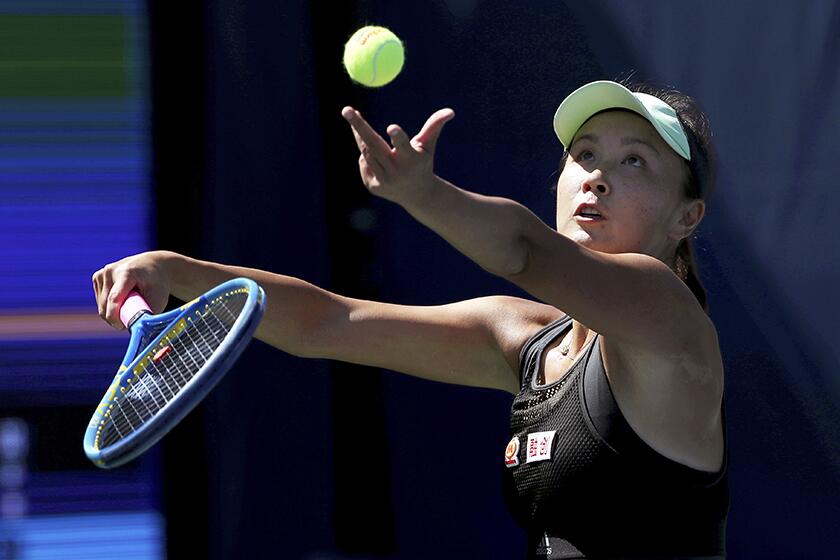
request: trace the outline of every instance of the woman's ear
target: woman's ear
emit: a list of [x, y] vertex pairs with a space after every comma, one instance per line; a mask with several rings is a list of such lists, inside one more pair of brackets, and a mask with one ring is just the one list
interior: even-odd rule
[[692, 199], [681, 205], [680, 213], [678, 218], [671, 231], [671, 238], [678, 241], [691, 235], [703, 218], [705, 211], [705, 202], [701, 199]]

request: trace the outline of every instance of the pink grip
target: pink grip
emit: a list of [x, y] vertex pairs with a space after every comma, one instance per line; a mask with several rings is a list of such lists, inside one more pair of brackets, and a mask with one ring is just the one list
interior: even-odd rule
[[151, 308], [140, 294], [136, 291], [132, 291], [125, 300], [120, 310], [120, 320], [128, 329], [128, 323], [138, 312], [143, 311], [151, 312]]

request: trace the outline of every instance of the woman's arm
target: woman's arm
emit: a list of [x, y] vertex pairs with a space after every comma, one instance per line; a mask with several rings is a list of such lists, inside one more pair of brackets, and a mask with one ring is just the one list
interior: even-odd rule
[[115, 327], [119, 325], [118, 309], [128, 292], [135, 289], [143, 293], [155, 312], [163, 310], [170, 292], [181, 300], [190, 300], [222, 282], [240, 276], [252, 278], [266, 291], [266, 310], [255, 336], [267, 343], [289, 353], [303, 357], [326, 358], [383, 368], [442, 382], [499, 389], [514, 393], [518, 392], [518, 350], [529, 334], [558, 315], [558, 310], [539, 303], [503, 296], [486, 297], [438, 306], [404, 306], [343, 297], [296, 278], [259, 270], [202, 261], [165, 251], [158, 251], [129, 257], [105, 267], [96, 273], [93, 279], [100, 315]]
[[437, 177], [433, 170], [434, 149], [443, 126], [455, 114], [446, 109], [433, 114], [419, 134], [411, 139], [396, 125], [388, 126], [391, 147], [367, 124], [358, 112], [348, 107], [341, 112], [351, 125], [361, 153], [359, 163], [363, 181], [371, 192], [398, 203], [419, 221], [436, 232], [483, 268], [516, 284], [541, 300], [563, 311], [615, 343], [661, 355], [683, 354], [698, 356], [705, 353], [707, 345], [698, 343], [698, 337], [715, 338], [714, 328], [690, 291], [665, 264], [653, 257], [640, 254], [610, 254], [594, 251], [581, 246], [549, 227], [522, 205], [508, 199], [483, 196], [463, 190]]

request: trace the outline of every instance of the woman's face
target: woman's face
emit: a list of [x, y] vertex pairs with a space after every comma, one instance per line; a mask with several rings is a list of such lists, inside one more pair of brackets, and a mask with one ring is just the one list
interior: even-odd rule
[[[576, 134], [557, 185], [556, 219], [558, 232], [591, 249], [611, 253], [644, 253], [669, 263], [680, 239], [688, 234], [702, 218], [703, 202], [688, 200], [683, 193], [684, 174], [687, 170], [681, 158], [670, 148], [646, 119], [629, 111], [615, 110], [597, 114], [586, 122]], [[591, 209], [600, 213], [600, 218], [581, 215], [581, 204], [591, 204]]]

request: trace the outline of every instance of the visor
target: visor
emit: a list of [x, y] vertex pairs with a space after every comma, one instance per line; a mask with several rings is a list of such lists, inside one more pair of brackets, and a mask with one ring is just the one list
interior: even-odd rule
[[576, 133], [585, 122], [596, 113], [610, 109], [624, 109], [632, 111], [640, 115], [650, 122], [666, 143], [679, 155], [686, 160], [691, 160], [688, 140], [673, 108], [658, 98], [649, 94], [632, 92], [622, 85], [612, 81], [595, 81], [579, 88], [569, 95], [559, 106], [554, 117], [554, 129], [563, 146], [568, 149]]

